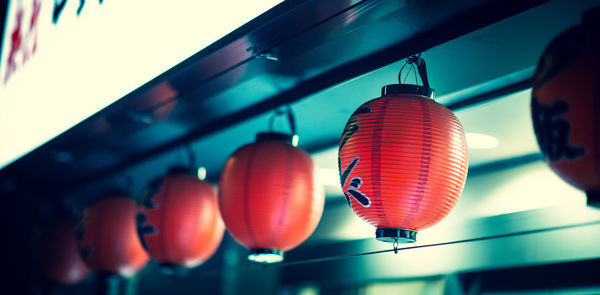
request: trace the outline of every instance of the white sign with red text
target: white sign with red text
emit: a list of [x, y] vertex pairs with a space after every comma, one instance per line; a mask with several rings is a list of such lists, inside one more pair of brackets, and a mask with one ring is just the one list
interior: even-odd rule
[[0, 169], [117, 100], [138, 87], [279, 3], [282, 0], [235, 0], [201, 1], [175, 0], [169, 1], [143, 0], [11, 0], [8, 6], [0, 62]]

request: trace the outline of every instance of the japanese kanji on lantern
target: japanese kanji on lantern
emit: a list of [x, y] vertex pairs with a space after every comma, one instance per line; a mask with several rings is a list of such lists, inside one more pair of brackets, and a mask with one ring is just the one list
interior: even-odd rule
[[534, 129], [538, 143], [546, 161], [554, 172], [567, 182], [587, 193], [589, 205], [600, 206], [600, 40], [600, 8], [596, 8], [584, 14], [582, 24], [569, 29], [558, 36], [548, 45], [541, 57], [536, 71], [532, 90], [531, 111]]
[[182, 167], [175, 167], [170, 169], [166, 176], [151, 184], [146, 197], [143, 202], [143, 207], [138, 215], [138, 230], [141, 240], [153, 259], [160, 263], [163, 270], [172, 273], [178, 273], [197, 266], [210, 258], [216, 251], [222, 239], [225, 228], [220, 215], [217, 200], [216, 190], [211, 184], [198, 178], [195, 170]]
[[131, 277], [144, 267], [149, 259], [138, 237], [136, 226], [136, 215], [138, 208], [136, 201], [120, 193], [114, 193], [92, 204], [84, 210], [82, 224], [78, 233], [80, 251], [83, 258], [92, 271], [109, 275], [118, 275], [124, 277]]
[[381, 97], [366, 102], [353, 113], [347, 122], [340, 141], [338, 160], [342, 190], [348, 204], [358, 216], [376, 227], [376, 237], [379, 241], [398, 243], [415, 241], [417, 231], [434, 225], [447, 215], [454, 206], [462, 192], [468, 169], [468, 157], [465, 135], [460, 122], [452, 112], [432, 99], [433, 91], [429, 86], [424, 60], [418, 55], [410, 57], [404, 67], [408, 65], [419, 73], [424, 86], [403, 84], [401, 80], [402, 68], [399, 77], [400, 83], [383, 87]]
[[[296, 247], [309, 237], [315, 229], [321, 217], [324, 205], [324, 189], [315, 177], [316, 166], [313, 162], [311, 156], [293, 144], [294, 135], [274, 132], [258, 133], [255, 142], [241, 147], [227, 160], [219, 182], [219, 204], [226, 227], [233, 238], [250, 250], [248, 259], [256, 262], [269, 263], [282, 261], [284, 252]], [[293, 134], [295, 130], [290, 108], [288, 112]]]

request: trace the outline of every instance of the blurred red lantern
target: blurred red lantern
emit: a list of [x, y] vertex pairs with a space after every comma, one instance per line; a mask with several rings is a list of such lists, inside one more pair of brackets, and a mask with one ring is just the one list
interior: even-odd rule
[[587, 192], [589, 205], [600, 206], [600, 11], [599, 7], [584, 15], [583, 24], [572, 28], [561, 34], [550, 43], [543, 54], [536, 70], [532, 92], [531, 110], [534, 128], [537, 140], [546, 162], [562, 179], [574, 186]]
[[468, 159], [465, 135], [460, 122], [452, 112], [429, 97], [434, 93], [423, 76], [425, 62], [419, 57], [411, 57], [413, 62], [418, 64], [420, 73], [425, 86], [398, 84], [385, 86], [382, 90], [382, 96], [365, 103], [354, 112], [347, 123], [340, 142], [339, 149], [340, 182], [347, 202], [358, 216], [377, 227], [376, 236], [378, 240], [389, 242], [415, 242], [417, 231], [434, 225], [447, 215], [454, 206], [461, 194], [467, 173]]
[[40, 262], [40, 267], [43, 274], [48, 278], [66, 285], [76, 284], [86, 278], [89, 273], [89, 269], [81, 258], [77, 244], [77, 240], [76, 236], [78, 225], [76, 220], [68, 218], [63, 218], [53, 222], [42, 231], [39, 244]]
[[219, 204], [226, 226], [233, 238], [250, 250], [248, 258], [253, 261], [268, 263], [283, 261], [283, 251], [287, 251], [297, 246], [309, 237], [315, 229], [322, 214], [324, 203], [324, 190], [314, 177], [315, 166], [309, 154], [291, 144], [293, 137], [286, 134], [269, 132], [257, 134], [256, 142], [242, 147], [235, 152], [226, 163], [221, 176], [219, 186]]
[[220, 215], [217, 201], [216, 190], [207, 182], [201, 180], [192, 172], [184, 168], [172, 168], [164, 178], [152, 186], [149, 196], [144, 202], [144, 207], [138, 216], [138, 230], [145, 247], [153, 258], [167, 268], [192, 268], [202, 263], [211, 257], [217, 249], [222, 239], [225, 228]]
[[115, 195], [100, 200], [84, 210], [83, 223], [79, 234], [81, 255], [92, 271], [120, 275], [126, 277], [131, 277], [146, 265], [148, 257], [139, 240], [136, 229], [136, 221], [137, 205], [135, 200], [121, 196]]

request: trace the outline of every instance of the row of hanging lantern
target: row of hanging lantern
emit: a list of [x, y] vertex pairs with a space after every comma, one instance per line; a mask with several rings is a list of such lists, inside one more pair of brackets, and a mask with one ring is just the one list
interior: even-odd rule
[[[323, 213], [324, 191], [316, 177], [316, 167], [309, 154], [298, 148], [293, 115], [289, 106], [286, 113], [291, 127], [291, 134], [272, 132], [258, 133], [255, 142], [239, 148], [227, 161], [220, 177], [218, 194], [211, 184], [197, 178], [190, 168], [174, 168], [165, 176], [149, 185], [141, 211], [134, 200], [115, 194], [87, 207], [78, 237], [81, 255], [92, 271], [130, 276], [143, 267], [149, 259], [148, 254], [170, 272], [177, 272], [197, 266], [213, 255], [219, 245], [226, 228], [235, 240], [250, 250], [247, 258], [253, 261], [267, 263], [283, 261], [284, 253], [305, 241], [315, 229]], [[418, 231], [436, 224], [450, 212], [460, 196], [466, 179], [468, 164], [467, 146], [464, 131], [459, 121], [451, 111], [433, 100], [433, 91], [428, 82], [425, 62], [419, 54], [410, 57], [405, 65], [417, 73], [423, 85], [403, 84], [400, 70], [399, 83], [383, 87], [381, 97], [366, 102], [351, 115], [343, 131], [339, 146], [338, 162], [341, 188], [347, 203], [358, 216], [376, 227], [376, 239], [394, 243], [395, 250], [401, 242], [415, 242]], [[587, 192], [590, 204], [598, 204], [600, 189], [600, 168], [598, 153], [600, 130], [598, 94], [600, 26], [597, 8], [584, 17], [584, 24], [569, 30], [554, 40], [543, 55], [535, 75], [532, 96], [532, 114], [536, 136], [547, 163], [566, 181]], [[85, 276], [87, 271], [75, 255], [60, 255], [69, 266], [61, 268], [48, 268], [48, 272], [69, 272], [50, 277], [64, 283], [72, 283]], [[73, 224], [62, 224], [54, 235], [65, 237], [75, 230]], [[47, 247], [70, 251], [75, 247], [49, 243]]]
[[282, 261], [284, 252], [297, 246], [309, 237], [315, 229], [321, 217], [324, 205], [324, 191], [316, 176], [316, 168], [310, 155], [296, 146], [297, 139], [292, 111], [288, 107], [287, 115], [292, 130], [291, 134], [272, 132], [258, 133], [256, 142], [238, 149], [228, 160], [222, 173], [218, 191], [209, 183], [198, 178], [193, 153], [190, 148], [190, 167], [172, 167], [166, 175], [149, 184], [138, 205], [135, 199], [122, 192], [114, 192], [89, 206], [83, 212], [83, 217], [78, 227], [76, 222], [59, 225], [59, 230], [52, 229], [42, 241], [48, 250], [43, 252], [43, 271], [50, 279], [65, 284], [72, 284], [84, 279], [90, 270], [104, 277], [116, 276], [131, 277], [146, 265], [150, 258], [155, 259], [166, 273], [181, 274], [209, 259], [216, 251], [222, 239], [226, 226], [233, 238], [249, 249], [248, 259], [258, 262], [267, 263]]
[[[255, 142], [237, 149], [226, 162], [220, 177], [218, 194], [211, 184], [199, 179], [192, 167], [176, 167], [149, 185], [138, 208], [135, 200], [122, 193], [113, 193], [85, 209], [81, 226], [77, 234], [81, 256], [93, 272], [129, 277], [141, 270], [151, 257], [170, 273], [179, 273], [199, 265], [213, 255], [220, 243], [226, 228], [235, 240], [249, 249], [248, 260], [265, 263], [281, 262], [284, 258], [284, 253], [305, 241], [317, 227], [323, 211], [325, 193], [316, 176], [317, 169], [310, 155], [295, 145], [296, 133], [293, 113], [288, 106], [287, 111], [276, 113], [288, 117], [291, 134], [270, 131], [257, 134]], [[381, 97], [365, 103], [354, 112], [344, 130], [339, 149], [340, 180], [346, 200], [356, 214], [377, 227], [376, 235], [379, 240], [397, 243], [415, 241], [417, 231], [437, 223], [451, 210], [460, 195], [467, 173], [467, 155], [465, 137], [460, 123], [450, 111], [430, 98], [433, 92], [428, 83], [424, 60], [417, 55], [408, 59], [408, 65], [417, 67], [424, 86], [398, 84], [385, 86]]]

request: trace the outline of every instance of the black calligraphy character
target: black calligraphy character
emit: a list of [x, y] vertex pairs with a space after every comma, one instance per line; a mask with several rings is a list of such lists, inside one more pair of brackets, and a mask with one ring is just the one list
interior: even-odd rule
[[62, 12], [67, 2], [67, 0], [55, 0], [54, 3], [53, 15], [52, 20], [54, 24], [58, 24], [57, 23]]
[[534, 129], [541, 150], [546, 157], [552, 162], [557, 161], [564, 157], [570, 160], [574, 160], [584, 155], [587, 150], [583, 147], [570, 145], [569, 140], [571, 125], [569, 121], [559, 116], [569, 111], [569, 104], [563, 100], [558, 100], [551, 104], [543, 104], [534, 96], [531, 104]]
[[[349, 206], [351, 206], [350, 197], [352, 197], [364, 207], [369, 207], [371, 204], [371, 200], [366, 195], [359, 191], [360, 186], [364, 183], [360, 177], [353, 177], [350, 184], [349, 183], [349, 188], [344, 191], [344, 196]], [[352, 172], [355, 167], [360, 159], [357, 155], [353, 160], [346, 168], [340, 176], [340, 180], [342, 188], [344, 188], [348, 177]]]
[[[345, 126], [339, 148], [340, 152], [345, 145], [360, 128], [358, 121], [360, 115], [371, 113], [372, 109], [368, 106], [370, 102], [367, 102], [360, 107], [353, 113]], [[363, 183], [361, 177], [354, 177], [348, 189], [344, 192], [344, 196], [349, 206], [351, 207], [350, 196], [354, 197], [360, 204], [366, 207], [370, 206], [371, 202], [368, 197], [358, 190]], [[351, 163], [342, 172], [341, 159], [338, 155], [338, 166], [340, 173], [340, 181], [342, 189], [344, 190], [348, 176], [350, 175], [352, 171], [359, 161], [360, 157], [355, 157]]]
[[78, 17], [80, 15], [83, 8], [85, 4], [85, 0], [80, 0], [79, 6], [76, 13], [77, 13]]
[[148, 235], [156, 234], [158, 231], [156, 227], [148, 223], [147, 222], [147, 218], [148, 219], [146, 214], [142, 212], [141, 212], [136, 215], [137, 230], [138, 236], [142, 245], [144, 249], [148, 250], [147, 241], [146, 243], [145, 236]]
[[358, 116], [364, 114], [371, 113], [371, 108], [367, 106], [369, 102], [367, 102], [360, 107], [352, 114], [345, 127], [343, 132], [342, 137], [339, 148], [340, 152], [350, 138], [360, 129], [360, 125], [358, 123]]
[[363, 193], [359, 191], [360, 186], [364, 183], [360, 177], [353, 177], [350, 184], [349, 183], [349, 187], [346, 192], [356, 199], [362, 206], [366, 207], [370, 207], [371, 203], [371, 200]]

